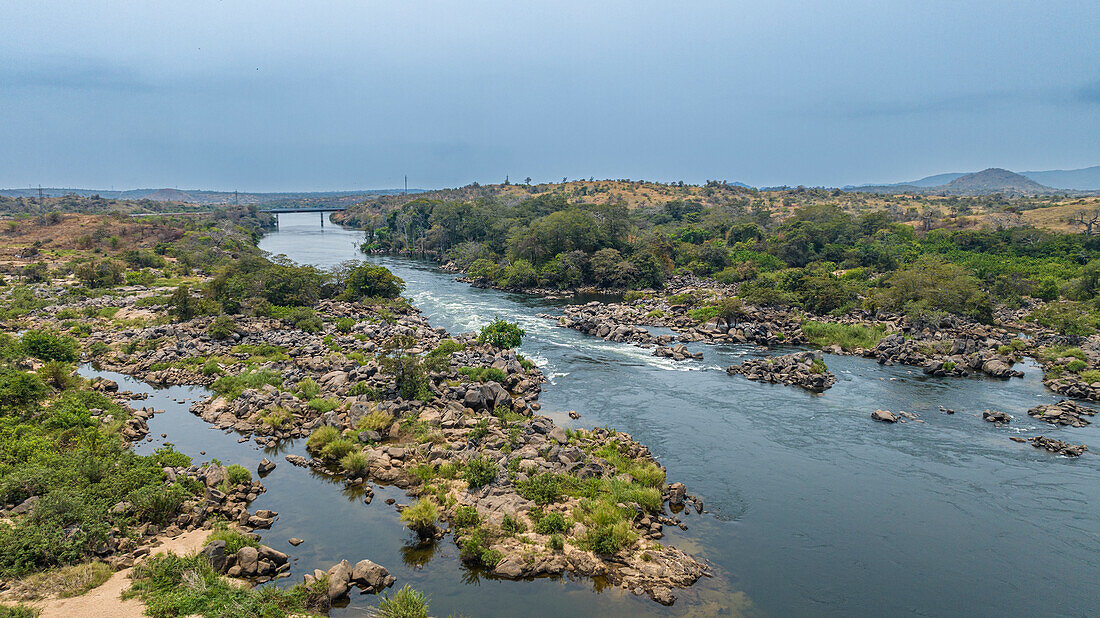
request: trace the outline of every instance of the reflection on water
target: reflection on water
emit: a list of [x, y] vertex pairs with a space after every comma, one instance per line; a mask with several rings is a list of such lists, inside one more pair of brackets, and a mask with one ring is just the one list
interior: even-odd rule
[[[772, 353], [745, 346], [688, 345], [705, 358], [683, 363], [652, 357], [649, 350], [587, 337], [534, 315], [557, 310], [561, 302], [472, 288], [420, 261], [373, 257], [407, 281], [407, 294], [434, 323], [454, 332], [477, 329], [497, 316], [519, 323], [529, 333], [520, 352], [535, 361], [550, 379], [541, 398], [545, 412], [561, 424], [615, 426], [648, 445], [675, 479], [705, 500], [709, 513], [683, 515], [690, 530], [668, 529], [665, 541], [710, 560], [716, 575], [683, 592], [674, 608], [665, 608], [597, 582], [560, 578], [517, 583], [490, 579], [462, 567], [450, 538], [425, 549], [414, 546], [386, 498], [408, 501], [400, 490], [377, 486], [370, 506], [348, 494], [348, 488], [287, 464], [282, 455], [303, 452], [301, 443], [286, 443], [270, 456], [279, 466], [264, 482], [270, 488], [253, 506], [281, 513], [264, 541], [292, 554], [295, 579], [308, 570], [368, 558], [389, 568], [399, 580], [429, 592], [435, 615], [665, 615], [1100, 614], [1092, 576], [1100, 570], [1100, 464], [1094, 452], [1073, 461], [1009, 441], [1008, 436], [1044, 434], [1100, 448], [1100, 425], [1058, 431], [1026, 416], [1026, 408], [1059, 399], [1042, 387], [1038, 367], [1027, 363], [1023, 380], [935, 379], [909, 367], [884, 367], [862, 358], [827, 357], [839, 383], [822, 395], [728, 376], [721, 369], [746, 357]], [[255, 466], [265, 452], [212, 429], [170, 399], [201, 397], [201, 388], [157, 391], [146, 404], [169, 410], [150, 421], [151, 436], [166, 432], [182, 451]], [[359, 234], [330, 225], [321, 230], [314, 217], [289, 215], [260, 246], [302, 262], [326, 266], [355, 258]], [[875, 408], [917, 412], [921, 421], [887, 426], [869, 421]], [[1010, 426], [994, 427], [979, 418], [987, 407], [1012, 414]], [[336, 615], [360, 615], [374, 597], [356, 597]], [[286, 538], [306, 539], [300, 547], [288, 548]], [[939, 413], [940, 405], [959, 411], [952, 416]], [[567, 419], [565, 410], [580, 412], [579, 421]], [[137, 446], [153, 449], [161, 440]]]

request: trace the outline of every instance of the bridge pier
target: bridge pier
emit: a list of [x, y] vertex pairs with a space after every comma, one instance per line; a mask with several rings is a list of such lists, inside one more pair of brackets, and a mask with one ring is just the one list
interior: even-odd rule
[[321, 213], [320, 211], [321, 224], [322, 229], [324, 227], [325, 219], [325, 212], [323, 211]]

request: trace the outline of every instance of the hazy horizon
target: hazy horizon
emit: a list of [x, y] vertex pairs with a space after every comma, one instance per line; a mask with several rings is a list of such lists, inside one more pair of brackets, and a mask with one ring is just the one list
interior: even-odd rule
[[0, 133], [7, 146], [0, 156], [1, 187], [163, 188], [264, 192], [341, 191], [398, 187], [437, 188], [532, 178], [536, 183], [593, 177], [702, 183], [710, 178], [759, 186], [835, 186], [902, 182], [942, 173], [1001, 167], [1015, 171], [1085, 168], [1100, 164], [1100, 41], [1094, 35], [1100, 12], [1096, 2], [832, 3], [828, 6], [785, 2], [759, 6], [707, 1], [674, 6], [652, 2], [530, 4], [491, 2], [379, 5], [340, 1], [306, 9], [280, 2], [162, 4], [132, 1], [113, 3], [13, 3], [0, 7]]

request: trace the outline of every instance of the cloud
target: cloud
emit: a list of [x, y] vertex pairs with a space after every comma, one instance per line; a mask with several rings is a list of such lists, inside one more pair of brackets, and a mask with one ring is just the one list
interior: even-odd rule
[[1078, 101], [1091, 104], [1100, 104], [1100, 79], [1077, 89], [1075, 93]]
[[87, 57], [52, 57], [33, 60], [18, 66], [8, 66], [0, 67], [0, 81], [14, 88], [51, 88], [86, 91], [93, 90], [104, 90], [120, 92], [142, 92], [152, 90], [158, 87], [156, 83], [135, 69], [105, 62], [98, 59]]

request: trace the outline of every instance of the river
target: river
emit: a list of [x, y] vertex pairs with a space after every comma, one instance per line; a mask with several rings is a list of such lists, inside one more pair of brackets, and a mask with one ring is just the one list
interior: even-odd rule
[[[499, 316], [528, 330], [521, 350], [550, 378], [541, 397], [543, 412], [564, 426], [609, 426], [627, 432], [650, 447], [670, 477], [704, 499], [709, 513], [686, 516], [687, 532], [675, 530], [664, 540], [711, 561], [715, 576], [679, 593], [680, 601], [670, 609], [588, 580], [495, 581], [463, 567], [449, 538], [429, 549], [417, 548], [384, 498], [408, 499], [399, 491], [379, 487], [370, 506], [338, 485], [283, 461], [284, 453], [304, 453], [304, 443], [289, 443], [270, 455], [279, 467], [263, 481], [269, 490], [252, 505], [281, 513], [264, 541], [293, 555], [294, 576], [344, 560], [372, 559], [430, 595], [433, 614], [562, 616], [725, 615], [1097, 615], [1100, 597], [1092, 588], [1100, 565], [1100, 459], [1094, 451], [1075, 461], [1009, 441], [1008, 436], [1043, 434], [1100, 448], [1100, 425], [1060, 431], [1026, 416], [1027, 408], [1060, 399], [1042, 387], [1039, 367], [1027, 362], [1022, 379], [930, 378], [911, 367], [884, 367], [864, 358], [827, 357], [838, 383], [823, 395], [727, 376], [722, 368], [745, 357], [766, 353], [749, 346], [689, 344], [705, 358], [681, 363], [652, 357], [649, 350], [589, 337], [534, 316], [557, 311], [560, 302], [469, 287], [423, 261], [372, 256], [407, 282], [407, 295], [434, 324], [455, 332], [472, 330]], [[183, 452], [255, 466], [265, 452], [209, 427], [174, 400], [203, 396], [201, 389], [176, 388], [153, 392], [153, 404], [169, 411], [150, 422], [151, 436], [163, 433]], [[321, 229], [314, 215], [284, 215], [279, 230], [262, 239], [260, 248], [323, 268], [356, 258], [360, 233], [330, 224]], [[916, 412], [924, 422], [886, 425], [869, 420], [875, 408]], [[981, 419], [981, 411], [992, 408], [1012, 414], [1011, 425], [997, 428]], [[360, 615], [375, 598], [354, 596], [350, 606], [333, 615]], [[120, 378], [126, 388], [144, 390], [142, 384]], [[291, 549], [285, 539], [296, 536], [306, 542]], [[953, 416], [938, 411], [940, 405], [957, 410]], [[569, 420], [567, 410], [577, 410], [580, 420]], [[143, 452], [164, 441], [140, 444]]]

